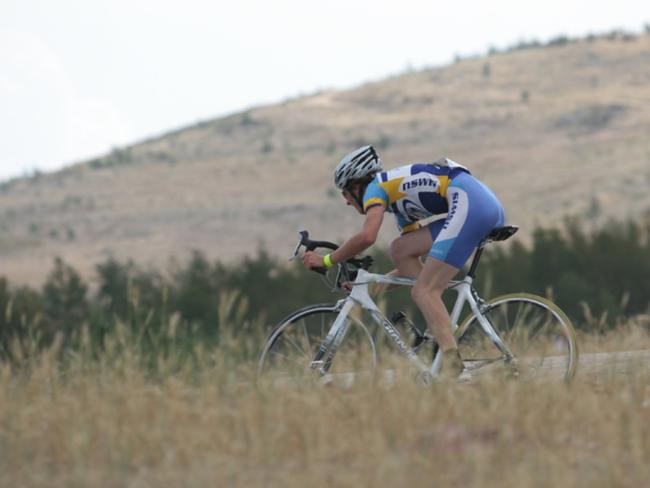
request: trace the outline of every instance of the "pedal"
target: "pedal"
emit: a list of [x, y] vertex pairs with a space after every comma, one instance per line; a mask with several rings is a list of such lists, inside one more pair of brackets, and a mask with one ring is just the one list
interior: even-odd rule
[[320, 386], [327, 387], [335, 386], [334, 385], [334, 380], [333, 375], [325, 375], [320, 378], [319, 382]]
[[413, 332], [414, 339], [412, 348], [415, 348], [424, 342], [430, 341], [435, 342], [435, 337], [427, 330], [424, 331], [424, 333], [420, 332], [418, 329], [414, 329]]
[[472, 382], [472, 377], [468, 370], [464, 369], [460, 374], [457, 379], [457, 383], [460, 384], [468, 384]]
[[506, 379], [518, 379], [520, 375], [519, 364], [518, 359], [513, 357], [509, 360], [506, 360], [505, 364], [506, 368]]
[[396, 325], [401, 325], [406, 328], [410, 337], [410, 347], [417, 350], [424, 342], [431, 340], [435, 340], [428, 330], [421, 332], [405, 314], [404, 312], [398, 311], [393, 314], [390, 319], [391, 322]]
[[434, 376], [428, 371], [421, 371], [416, 374], [415, 379], [415, 383], [422, 387], [428, 387], [432, 385], [434, 381]]
[[310, 364], [310, 369], [314, 370], [319, 369], [321, 369], [321, 371], [324, 364], [324, 361], [320, 360], [318, 361], [312, 361]]
[[425, 336], [423, 335], [417, 334], [413, 334], [413, 338], [411, 342], [411, 348], [414, 349], [418, 349], [425, 341]]

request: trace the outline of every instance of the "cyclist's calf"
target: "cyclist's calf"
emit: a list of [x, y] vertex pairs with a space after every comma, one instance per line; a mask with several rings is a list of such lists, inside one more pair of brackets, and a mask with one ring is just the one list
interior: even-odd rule
[[451, 331], [449, 315], [441, 297], [449, 282], [459, 270], [448, 264], [428, 258], [423, 269], [411, 291], [411, 297], [421, 311], [428, 325], [434, 334], [440, 346], [443, 351], [456, 347], [455, 340]]

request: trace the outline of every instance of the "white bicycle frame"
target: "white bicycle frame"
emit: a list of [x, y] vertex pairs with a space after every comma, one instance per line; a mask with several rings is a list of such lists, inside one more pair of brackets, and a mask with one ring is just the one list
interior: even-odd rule
[[[434, 376], [438, 374], [440, 370], [442, 355], [439, 348], [431, 365], [426, 365], [404, 341], [392, 323], [384, 316], [370, 296], [368, 290], [368, 285], [375, 283], [392, 285], [411, 286], [415, 285], [415, 280], [371, 273], [359, 268], [351, 293], [348, 297], [337, 302], [340, 311], [321, 346], [320, 350], [315, 359], [311, 364], [312, 369], [322, 369], [323, 364], [331, 363], [338, 347], [343, 340], [350, 324], [348, 316], [353, 308], [357, 306], [368, 312], [376, 323], [383, 326], [389, 336], [396, 344], [400, 351], [410, 359], [420, 372]], [[452, 332], [458, 328], [458, 321], [465, 304], [468, 303], [473, 313], [477, 318], [482, 329], [504, 356], [507, 361], [513, 360], [514, 356], [495, 331], [492, 326], [482, 313], [482, 306], [477, 299], [472, 288], [473, 279], [466, 275], [463, 280], [450, 282], [447, 288], [457, 292], [457, 297], [451, 315]], [[327, 361], [322, 361], [323, 355], [329, 351]]]

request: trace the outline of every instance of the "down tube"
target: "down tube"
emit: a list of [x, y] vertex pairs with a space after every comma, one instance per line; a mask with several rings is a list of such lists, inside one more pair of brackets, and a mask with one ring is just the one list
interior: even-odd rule
[[373, 318], [377, 323], [382, 325], [388, 335], [398, 347], [400, 351], [408, 357], [414, 364], [420, 372], [424, 372], [428, 371], [428, 368], [417, 355], [404, 341], [399, 333], [388, 319], [385, 318], [379, 309], [373, 308], [366, 309], [372, 314]]

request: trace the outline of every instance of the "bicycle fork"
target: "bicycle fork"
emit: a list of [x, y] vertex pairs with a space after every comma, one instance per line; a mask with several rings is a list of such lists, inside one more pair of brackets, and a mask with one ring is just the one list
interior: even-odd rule
[[[338, 348], [342, 342], [349, 327], [350, 323], [348, 315], [355, 304], [351, 300], [347, 300], [341, 309], [337, 318], [328, 332], [327, 336], [321, 343], [318, 350], [310, 364], [310, 369], [319, 371], [321, 375], [327, 374], [332, 365], [332, 362]], [[327, 353], [327, 358], [323, 359]]]
[[399, 350], [411, 360], [421, 373], [429, 372], [429, 368], [425, 365], [417, 355], [413, 348], [409, 347], [404, 341], [400, 334], [391, 322], [377, 309], [369, 309], [373, 316], [374, 320], [382, 325], [389, 336], [397, 346]]
[[475, 308], [474, 313], [480, 325], [484, 332], [504, 356], [504, 361], [514, 375], [518, 374], [517, 365], [518, 359], [512, 352], [497, 333], [484, 312], [488, 311], [485, 303], [478, 302], [475, 298], [472, 308]]

